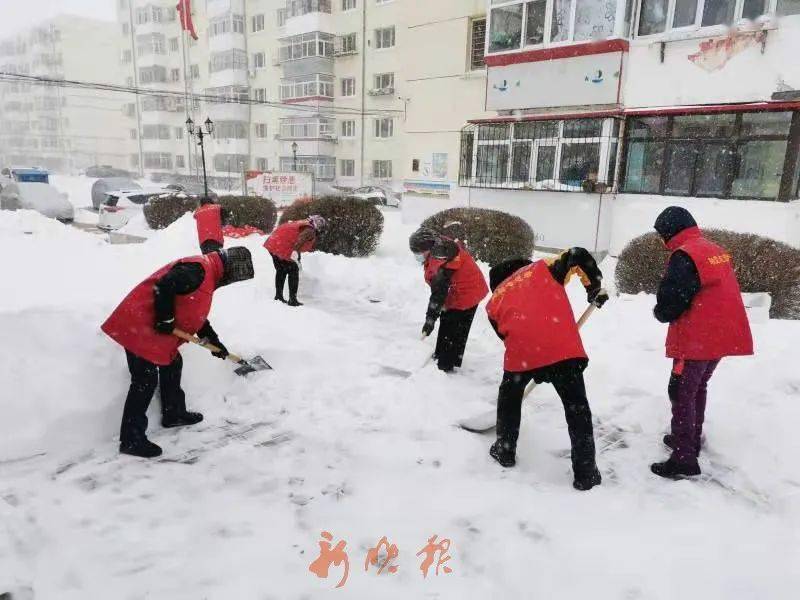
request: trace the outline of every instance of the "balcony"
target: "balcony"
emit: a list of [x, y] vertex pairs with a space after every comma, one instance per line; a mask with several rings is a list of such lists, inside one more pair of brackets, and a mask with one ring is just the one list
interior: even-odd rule
[[305, 78], [300, 78], [289, 80], [283, 80], [280, 87], [280, 100], [284, 102], [298, 102], [316, 100], [333, 100], [334, 96], [334, 80], [332, 76], [318, 75]]
[[307, 140], [324, 141], [336, 143], [337, 139], [335, 133], [335, 121], [326, 119], [290, 119], [281, 121], [279, 138], [280, 141], [300, 141]]
[[333, 18], [331, 12], [331, 0], [291, 0], [287, 1], [285, 28], [287, 35], [298, 35], [316, 31], [331, 32], [335, 31]]

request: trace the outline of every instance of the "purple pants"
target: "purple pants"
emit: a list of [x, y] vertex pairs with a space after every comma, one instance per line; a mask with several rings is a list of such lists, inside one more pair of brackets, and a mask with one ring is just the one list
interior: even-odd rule
[[684, 361], [676, 360], [669, 384], [669, 395], [672, 406], [672, 416], [671, 427], [674, 445], [671, 460], [681, 464], [694, 464], [699, 453], [706, 406], [708, 383], [720, 361]]

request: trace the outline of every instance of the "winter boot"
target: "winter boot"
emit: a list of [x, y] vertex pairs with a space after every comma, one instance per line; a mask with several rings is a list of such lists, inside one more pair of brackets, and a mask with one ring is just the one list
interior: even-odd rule
[[286, 303], [286, 301], [282, 295], [276, 294], [276, 296], [274, 298], [275, 301], [280, 301], [278, 302]]
[[493, 458], [502, 466], [507, 468], [515, 466], [516, 462], [515, 458], [516, 450], [515, 444], [506, 440], [499, 439], [491, 446], [489, 454]]
[[162, 427], [167, 428], [172, 428], [193, 425], [203, 421], [203, 415], [199, 412], [186, 412], [174, 415], [167, 415], [162, 418]]
[[296, 298], [289, 298], [291, 299], [287, 302], [288, 306], [294, 307], [298, 307], [303, 306], [303, 303], [299, 302]]
[[[675, 451], [675, 447], [674, 436], [671, 434], [666, 434], [663, 438], [663, 442], [665, 446], [666, 446], [671, 450]], [[697, 455], [699, 456], [700, 449], [703, 444], [702, 438], [697, 445]]]
[[144, 438], [138, 439], [140, 440], [125, 442], [121, 442], [119, 447], [120, 453], [145, 458], [154, 458], [160, 456], [162, 453], [162, 449], [157, 445]]
[[586, 475], [582, 475], [580, 476], [576, 475], [573, 482], [573, 486], [576, 490], [583, 491], [591, 490], [595, 486], [600, 485], [602, 481], [602, 475], [596, 467]]
[[701, 471], [696, 460], [691, 463], [683, 464], [677, 462], [670, 459], [664, 462], [652, 464], [650, 468], [653, 473], [661, 477], [676, 480], [683, 479], [689, 477], [700, 475]]

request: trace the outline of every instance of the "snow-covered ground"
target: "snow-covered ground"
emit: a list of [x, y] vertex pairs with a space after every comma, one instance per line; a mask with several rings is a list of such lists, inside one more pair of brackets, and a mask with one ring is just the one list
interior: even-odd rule
[[[151, 414], [151, 436], [165, 451], [163, 459], [151, 462], [118, 456], [114, 440], [129, 379], [122, 350], [98, 331], [100, 323], [134, 284], [169, 260], [196, 253], [194, 225], [189, 215], [140, 245], [120, 246], [27, 212], [0, 213], [0, 251], [5, 258], [0, 286], [0, 591], [33, 589], [36, 599], [315, 599], [319, 598], [450, 599], [794, 599], [800, 586], [800, 438], [800, 374], [797, 369], [798, 323], [775, 321], [754, 325], [758, 356], [725, 362], [712, 382], [702, 480], [673, 483], [651, 476], [648, 464], [667, 455], [660, 441], [668, 422], [667, 380], [670, 365], [663, 355], [664, 330], [651, 316], [652, 297], [617, 297], [587, 323], [583, 339], [592, 357], [586, 380], [595, 419], [603, 486], [585, 494], [572, 490], [564, 412], [552, 388], [542, 386], [526, 404], [516, 469], [503, 470], [487, 456], [491, 438], [457, 430], [455, 420], [492, 406], [501, 373], [502, 348], [481, 310], [475, 322], [463, 370], [446, 376], [425, 363], [433, 341], [418, 341], [427, 295], [419, 267], [405, 248], [409, 229], [389, 211], [382, 245], [375, 258], [353, 259], [316, 254], [305, 257], [301, 288], [302, 310], [273, 302], [273, 268], [259, 238], [245, 240], [256, 258], [256, 280], [219, 291], [210, 319], [231, 351], [263, 355], [275, 369], [244, 379], [197, 347], [184, 349], [184, 383], [190, 408], [205, 412], [204, 424], [181, 430], [160, 430], [156, 409]], [[323, 530], [346, 542], [350, 575], [343, 589], [333, 590], [344, 571], [333, 565], [328, 580], [309, 572]], [[419, 552], [433, 534], [451, 540], [449, 574], [421, 576]], [[366, 554], [384, 535], [399, 548], [396, 574], [365, 572]], [[576, 312], [585, 308], [585, 296], [576, 282], [570, 290]], [[387, 373], [384, 366], [414, 371], [407, 380]]]

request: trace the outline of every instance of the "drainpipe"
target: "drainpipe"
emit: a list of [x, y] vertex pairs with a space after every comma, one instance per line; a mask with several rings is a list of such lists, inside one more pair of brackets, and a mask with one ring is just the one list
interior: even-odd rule
[[[132, 60], [134, 88], [138, 89], [139, 85], [138, 77], [137, 54], [135, 46], [135, 29], [133, 5], [133, 0], [128, 3], [129, 7], [129, 17], [130, 25], [129, 29], [130, 37], [130, 44], [132, 56]], [[137, 139], [139, 162], [139, 178], [144, 177], [143, 153], [142, 140], [142, 121], [140, 96], [137, 92], [135, 95], [135, 105], [137, 121]]]
[[367, 29], [367, 14], [366, 1], [362, 1], [362, 59], [361, 64], [362, 68], [361, 103], [361, 125], [360, 148], [360, 161], [361, 165], [360, 172], [360, 187], [364, 187], [365, 159], [366, 119], [365, 110], [367, 82], [366, 77]]

